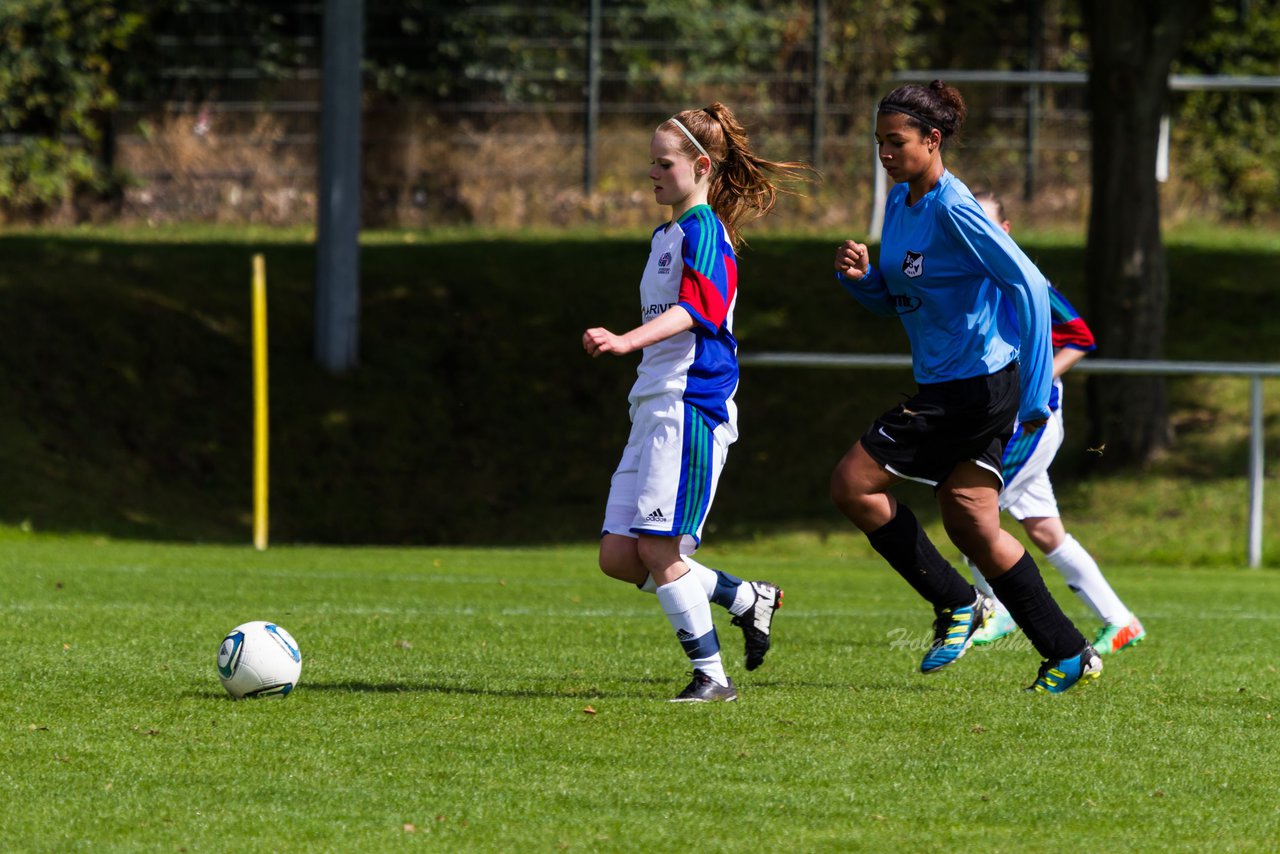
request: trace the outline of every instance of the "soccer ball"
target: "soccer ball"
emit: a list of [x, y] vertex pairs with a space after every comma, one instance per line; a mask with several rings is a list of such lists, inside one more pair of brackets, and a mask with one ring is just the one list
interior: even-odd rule
[[253, 621], [237, 626], [228, 633], [220, 645], [217, 656], [217, 671], [223, 686], [234, 698], [281, 697], [288, 695], [297, 684], [301, 669], [301, 655], [297, 644], [289, 633], [278, 625], [263, 621]]

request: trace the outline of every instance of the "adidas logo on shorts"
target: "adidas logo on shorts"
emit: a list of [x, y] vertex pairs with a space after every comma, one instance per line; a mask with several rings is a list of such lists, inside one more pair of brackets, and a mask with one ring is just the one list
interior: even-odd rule
[[645, 517], [646, 521], [651, 522], [667, 522], [662, 510], [659, 508], [653, 511]]

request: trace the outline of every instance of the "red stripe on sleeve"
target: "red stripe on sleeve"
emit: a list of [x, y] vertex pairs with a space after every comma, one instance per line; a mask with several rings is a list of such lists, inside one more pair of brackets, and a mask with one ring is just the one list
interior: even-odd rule
[[727, 318], [728, 304], [724, 296], [708, 278], [690, 267], [686, 266], [683, 271], [678, 300], [682, 304], [692, 309], [695, 314], [695, 318], [712, 331], [717, 331]]
[[1095, 349], [1096, 345], [1093, 334], [1082, 318], [1077, 317], [1069, 321], [1052, 325], [1052, 346], [1056, 349], [1067, 347], [1086, 351]]

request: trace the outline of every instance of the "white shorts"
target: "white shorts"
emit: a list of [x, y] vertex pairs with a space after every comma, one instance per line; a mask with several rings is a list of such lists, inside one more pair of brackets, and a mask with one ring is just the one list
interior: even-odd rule
[[1012, 437], [1006, 446], [1002, 462], [1005, 487], [999, 497], [999, 506], [1019, 521], [1028, 518], [1056, 517], [1060, 515], [1048, 473], [1048, 469], [1063, 441], [1064, 431], [1061, 409], [1053, 413], [1042, 428], [1030, 434], [1025, 434], [1020, 424], [1016, 427]]
[[700, 410], [684, 402], [677, 394], [641, 399], [634, 408], [631, 433], [611, 482], [602, 533], [636, 537], [640, 534], [681, 538], [681, 552], [690, 555], [699, 543], [730, 444], [737, 439], [736, 425], [729, 423], [716, 425]]

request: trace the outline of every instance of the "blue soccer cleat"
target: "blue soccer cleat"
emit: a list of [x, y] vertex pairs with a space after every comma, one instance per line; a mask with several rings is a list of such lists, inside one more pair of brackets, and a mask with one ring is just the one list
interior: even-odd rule
[[1081, 652], [1074, 656], [1057, 661], [1044, 661], [1041, 665], [1035, 681], [1024, 690], [1031, 692], [1061, 694], [1081, 682], [1087, 683], [1097, 679], [1103, 668], [1103, 663], [1101, 658], [1092, 646], [1086, 645]]
[[926, 674], [935, 672], [959, 659], [972, 644], [974, 634], [987, 620], [993, 612], [993, 603], [989, 597], [979, 593], [972, 605], [960, 608], [939, 610], [934, 625], [934, 638], [920, 665], [921, 672]]

